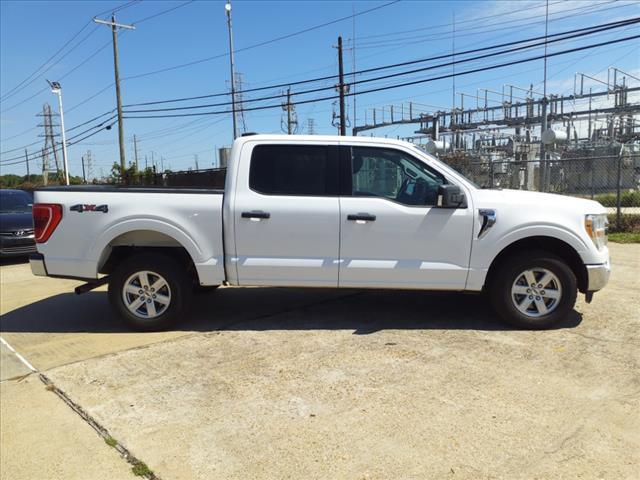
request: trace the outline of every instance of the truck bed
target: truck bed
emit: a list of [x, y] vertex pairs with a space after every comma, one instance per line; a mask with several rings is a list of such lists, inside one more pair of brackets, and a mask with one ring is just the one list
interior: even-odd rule
[[47, 273], [51, 275], [91, 279], [96, 278], [116, 247], [173, 247], [185, 249], [191, 258], [203, 285], [218, 285], [224, 280], [222, 220], [223, 190], [203, 188], [122, 186], [110, 185], [80, 185], [76, 186], [55, 186], [37, 189], [34, 193], [34, 203], [62, 204], [62, 220], [48, 240], [38, 244], [38, 252], [44, 255]]

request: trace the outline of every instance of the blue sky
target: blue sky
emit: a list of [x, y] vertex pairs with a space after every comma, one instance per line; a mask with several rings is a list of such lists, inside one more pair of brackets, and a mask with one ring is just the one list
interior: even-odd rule
[[[66, 125], [68, 129], [115, 108], [111, 35], [107, 27], [89, 23], [93, 16], [121, 6], [127, 1], [5, 1], [0, 2], [0, 92], [8, 97], [0, 103], [1, 152], [39, 141], [28, 149], [33, 152], [43, 147], [37, 114], [48, 101], [57, 111], [57, 99], [46, 87], [45, 78], [62, 82]], [[544, 35], [544, 1], [396, 1], [321, 1], [263, 1], [233, 0], [234, 47], [238, 49], [374, 8], [382, 7], [355, 17], [356, 67], [361, 69], [452, 52], [452, 18], [456, 18], [456, 51]], [[224, 1], [166, 1], [140, 0], [117, 12], [118, 22], [138, 24], [136, 30], [119, 35], [123, 104], [225, 92], [229, 87], [228, 44]], [[336, 40], [342, 34], [345, 44], [345, 71], [352, 71], [353, 20], [349, 18], [293, 37], [236, 53], [236, 64], [247, 89], [337, 73]], [[128, 161], [133, 160], [133, 133], [139, 138], [139, 160], [164, 157], [164, 166], [177, 170], [193, 167], [196, 154], [201, 168], [214, 165], [214, 148], [231, 144], [231, 120], [229, 114], [188, 118], [124, 120]], [[574, 74], [577, 70], [604, 78], [609, 64], [637, 74], [640, 69], [640, 45], [637, 40], [549, 59], [548, 72], [549, 93], [571, 93]], [[640, 15], [640, 3], [633, 1], [550, 1], [549, 33]], [[374, 107], [413, 101], [416, 112], [452, 106], [452, 79], [443, 80], [363, 95], [357, 98], [357, 124], [361, 124]], [[500, 90], [505, 83], [540, 88], [543, 77], [541, 61], [456, 78], [456, 90], [475, 95], [478, 87]], [[80, 156], [90, 149], [94, 160], [94, 175], [106, 174], [118, 156], [116, 127], [69, 146], [70, 173], [81, 174]], [[309, 117], [314, 119], [316, 134], [333, 134], [331, 100], [297, 107], [301, 133], [307, 133]], [[267, 133], [281, 133], [282, 109], [245, 112], [246, 130]], [[549, 47], [550, 52], [640, 33], [637, 25]], [[17, 92], [10, 92], [86, 25], [82, 33], [57, 58], [26, 87]], [[416, 125], [375, 130], [376, 135], [412, 135]], [[402, 78], [410, 80], [451, 72], [451, 66]], [[215, 59], [160, 73], [139, 75], [219, 55]], [[0, 165], [2, 173], [26, 173], [25, 164]], [[539, 55], [540, 49], [499, 58], [503, 60]], [[19, 150], [0, 155], [5, 164], [23, 151]], [[284, 89], [246, 94], [246, 98], [279, 93]], [[469, 69], [497, 61], [493, 59], [469, 64]], [[139, 21], [174, 7], [179, 8], [144, 21]], [[205, 99], [204, 103], [225, 102], [224, 98]], [[394, 79], [375, 83], [376, 87], [399, 81]], [[310, 85], [314, 87], [332, 85], [331, 80]], [[349, 120], [353, 124], [352, 103], [349, 99]], [[280, 103], [274, 100], [256, 105]]]

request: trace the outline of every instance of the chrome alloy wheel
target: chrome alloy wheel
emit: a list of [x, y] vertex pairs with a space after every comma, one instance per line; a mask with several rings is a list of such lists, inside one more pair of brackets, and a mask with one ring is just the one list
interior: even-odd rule
[[556, 309], [560, 302], [562, 294], [562, 289], [561, 284], [556, 275], [547, 269], [543, 268], [533, 268], [524, 271], [519, 274], [513, 284], [511, 290], [511, 296], [514, 306], [523, 314], [529, 317], [534, 318], [541, 317], [550, 313]]
[[169, 306], [171, 301], [171, 291], [167, 282], [163, 277], [156, 273], [151, 271], [141, 271], [133, 274], [128, 278], [124, 284], [122, 292], [122, 297], [125, 305], [129, 311], [138, 317], [145, 319], [150, 319], [155, 318], [163, 314]]

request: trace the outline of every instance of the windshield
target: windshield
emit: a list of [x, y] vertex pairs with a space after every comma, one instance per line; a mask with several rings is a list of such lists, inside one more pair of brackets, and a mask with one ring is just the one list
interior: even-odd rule
[[30, 213], [32, 206], [32, 199], [30, 195], [23, 191], [0, 191], [0, 213]]

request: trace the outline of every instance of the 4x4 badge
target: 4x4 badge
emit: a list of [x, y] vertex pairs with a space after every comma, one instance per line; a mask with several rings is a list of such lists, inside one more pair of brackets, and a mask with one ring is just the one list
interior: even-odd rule
[[79, 213], [86, 212], [97, 212], [108, 213], [108, 205], [104, 204], [103, 205], [87, 204], [77, 204], [70, 207], [70, 211], [75, 211]]

